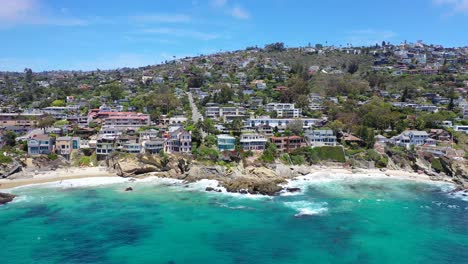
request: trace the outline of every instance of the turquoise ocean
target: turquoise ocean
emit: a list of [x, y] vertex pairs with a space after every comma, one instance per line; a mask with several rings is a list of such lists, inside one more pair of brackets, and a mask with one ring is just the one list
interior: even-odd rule
[[[289, 185], [301, 187], [302, 192], [272, 197], [206, 192], [205, 187], [216, 183], [205, 181], [188, 185], [172, 180], [151, 178], [134, 182], [119, 178], [95, 178], [74, 180], [17, 188], [9, 191], [19, 196], [13, 202], [0, 207], [0, 264], [31, 263], [43, 264], [58, 263], [159, 263], [163, 264], [188, 263], [365, 263], [468, 263], [468, 197], [450, 194], [451, 185], [438, 183], [425, 183], [386, 179], [297, 180]], [[123, 190], [130, 186], [134, 188], [131, 193]]]

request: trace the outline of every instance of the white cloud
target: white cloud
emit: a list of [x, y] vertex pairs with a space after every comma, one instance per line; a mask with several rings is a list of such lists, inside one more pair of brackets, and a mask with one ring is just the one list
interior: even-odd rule
[[348, 37], [346, 41], [348, 43], [355, 46], [365, 46], [379, 44], [383, 41], [388, 41], [394, 39], [397, 35], [395, 32], [388, 30], [362, 29], [360, 30], [355, 30], [348, 32]]
[[213, 0], [212, 2], [212, 6], [217, 7], [222, 7], [226, 5], [227, 4], [227, 0]]
[[147, 14], [149, 15], [145, 15], [131, 16], [130, 19], [137, 22], [152, 23], [184, 23], [189, 22], [191, 21], [191, 17], [187, 15], [181, 14]]
[[237, 6], [233, 8], [232, 8], [230, 12], [231, 15], [236, 18], [241, 19], [248, 19], [250, 18], [250, 14], [244, 9], [238, 6]]
[[197, 39], [202, 40], [211, 40], [219, 38], [219, 34], [201, 32], [199, 31], [183, 29], [173, 28], [162, 27], [160, 28], [149, 28], [141, 30], [138, 33], [152, 34], [156, 34], [172, 36], [177, 37], [185, 37]]
[[100, 57], [94, 60], [77, 62], [75, 65], [71, 65], [71, 69], [92, 70], [100, 69], [103, 70], [114, 69], [128, 67], [139, 67], [156, 64], [160, 62], [159, 56], [152, 54], [141, 54], [129, 53], [119, 54], [120, 55]]
[[44, 9], [39, 0], [1, 0], [0, 9], [0, 28], [7, 28], [16, 25], [43, 25], [66, 26], [79, 26], [88, 25], [87, 21], [80, 19], [61, 16], [56, 16], [49, 14], [45, 15]]
[[450, 16], [454, 15], [458, 13], [463, 13], [468, 14], [468, 0], [433, 0], [434, 5], [443, 6], [449, 8], [449, 12], [444, 15], [449, 16]]
[[17, 0], [11, 1], [5, 0], [7, 1], [2, 1], [0, 11], [0, 20], [1, 20], [9, 22], [14, 22], [23, 19], [31, 13], [34, 9], [37, 4], [38, 3], [34, 0]]

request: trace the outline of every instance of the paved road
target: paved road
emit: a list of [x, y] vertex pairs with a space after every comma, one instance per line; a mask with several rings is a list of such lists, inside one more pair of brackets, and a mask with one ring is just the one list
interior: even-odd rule
[[[191, 92], [187, 92], [188, 97], [192, 112], [192, 119], [194, 123], [196, 123], [200, 120], [203, 121], [204, 119], [203, 115], [199, 112], [197, 105], [194, 103], [193, 96]], [[202, 138], [204, 138], [208, 135], [207, 134], [206, 132], [202, 130], [201, 132], [202, 134]]]
[[191, 92], [189, 92], [187, 93], [189, 101], [191, 106], [192, 114], [192, 119], [194, 123], [196, 123], [200, 120], [203, 121], [204, 119], [203, 115], [200, 113], [198, 109], [196, 104], [194, 103], [193, 96]]

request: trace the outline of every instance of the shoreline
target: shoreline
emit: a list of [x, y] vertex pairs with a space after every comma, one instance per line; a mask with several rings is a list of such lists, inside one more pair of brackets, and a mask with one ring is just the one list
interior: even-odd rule
[[35, 174], [33, 171], [28, 173], [33, 174], [32, 177], [13, 179], [0, 179], [0, 191], [20, 187], [26, 186], [46, 183], [59, 182], [63, 180], [67, 180], [88, 178], [103, 177], [120, 177], [113, 173], [108, 171], [106, 167], [87, 167], [83, 168], [59, 169], [53, 171], [45, 171]]
[[[298, 180], [305, 180], [309, 181], [318, 180], [335, 181], [346, 180], [377, 179], [402, 180], [407, 181], [433, 183], [443, 183], [456, 184], [446, 179], [434, 178], [428, 175], [400, 170], [391, 170], [381, 171], [377, 169], [347, 169], [334, 167], [318, 166], [309, 166], [307, 174], [299, 175], [292, 177], [284, 177], [287, 181], [286, 186]], [[4, 190], [8, 190], [19, 187], [31, 186], [39, 184], [58, 182], [65, 180], [69, 180], [89, 178], [108, 177], [119, 177], [116, 173], [108, 171], [106, 167], [87, 167], [83, 168], [59, 169], [52, 171], [46, 171], [36, 174], [29, 178], [9, 179], [0, 179], [0, 191]], [[151, 173], [132, 178], [144, 178], [154, 176], [158, 176]], [[160, 178], [173, 178], [171, 177], [158, 177]]]

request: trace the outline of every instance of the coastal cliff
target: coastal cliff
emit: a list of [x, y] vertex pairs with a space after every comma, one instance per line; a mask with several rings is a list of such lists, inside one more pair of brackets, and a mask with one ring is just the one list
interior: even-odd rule
[[[121, 155], [115, 155], [106, 161], [107, 167], [122, 177], [132, 177], [149, 174], [165, 178], [171, 178], [183, 180], [187, 182], [193, 182], [205, 179], [217, 180], [220, 186], [231, 192], [271, 195], [277, 194], [285, 188], [281, 187], [288, 179], [292, 179], [298, 176], [308, 174], [312, 171], [310, 166], [300, 166], [288, 165], [278, 162], [270, 164], [240, 161], [239, 163], [232, 163], [228, 165], [220, 165], [205, 163], [194, 160], [189, 156], [179, 155], [168, 155], [164, 156], [154, 155], [139, 155], [135, 156]], [[437, 171], [426, 161], [416, 159], [412, 160], [395, 158], [390, 160], [394, 169], [412, 173], [416, 172], [428, 175], [431, 180], [438, 181], [452, 182], [462, 189], [468, 189], [468, 165], [462, 162], [454, 162], [447, 159], [440, 159], [443, 170]], [[326, 168], [343, 166], [335, 163], [323, 164]], [[352, 166], [357, 169], [369, 169], [368, 167]], [[385, 172], [386, 168], [380, 171]]]
[[187, 156], [177, 155], [171, 155], [167, 158], [151, 155], [142, 155], [132, 158], [120, 155], [116, 155], [106, 161], [106, 165], [118, 175], [122, 177], [133, 177], [150, 173], [152, 175], [165, 178], [171, 178], [183, 180], [187, 182], [193, 182], [205, 179], [218, 180], [220, 187], [224, 188], [229, 192], [234, 192], [254, 194], [274, 195], [282, 190], [281, 184], [285, 183], [287, 179], [293, 178], [299, 175], [303, 175], [309, 172], [306, 166], [286, 166], [282, 164], [276, 164], [269, 166], [259, 165], [255, 166], [251, 164], [247, 165], [241, 161], [234, 166], [225, 166], [200, 163]]

